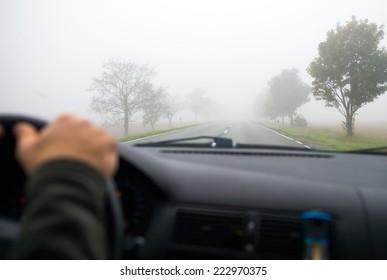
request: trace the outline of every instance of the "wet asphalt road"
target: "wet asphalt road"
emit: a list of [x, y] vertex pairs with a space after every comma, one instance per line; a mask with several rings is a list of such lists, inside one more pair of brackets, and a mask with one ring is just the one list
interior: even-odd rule
[[[211, 136], [231, 138], [234, 144], [238, 143], [249, 144], [278, 145], [282, 146], [305, 147], [309, 148], [302, 143], [265, 127], [257, 122], [251, 121], [228, 122], [224, 121], [220, 122], [213, 122], [171, 132], [144, 138], [125, 143], [131, 144], [162, 141], [200, 136]], [[202, 141], [207, 142], [210, 140], [203, 140]]]

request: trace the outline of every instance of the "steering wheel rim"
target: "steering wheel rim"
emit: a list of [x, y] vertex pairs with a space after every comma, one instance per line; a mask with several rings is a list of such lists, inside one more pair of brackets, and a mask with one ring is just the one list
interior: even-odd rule
[[[17, 227], [20, 223], [20, 219], [22, 208], [13, 212], [12, 209], [7, 209], [7, 203], [6, 199], [10, 197], [10, 193], [14, 186], [25, 186], [26, 175], [15, 157], [15, 153], [16, 141], [12, 131], [15, 124], [21, 122], [26, 122], [31, 124], [40, 130], [48, 123], [40, 119], [22, 115], [10, 115], [0, 114], [0, 123], [4, 129], [4, 135], [0, 139], [0, 169], [5, 171], [2, 177], [4, 183], [0, 189], [0, 212], [6, 215], [9, 219], [5, 219], [0, 216], [0, 223], [5, 224], [10, 224], [9, 220], [14, 220], [12, 227]], [[122, 245], [124, 237], [123, 235], [124, 231], [123, 215], [120, 203], [116, 195], [116, 186], [114, 180], [108, 180], [106, 183], [106, 207], [108, 227], [107, 230], [109, 242], [110, 256], [113, 259], [119, 259], [122, 254]], [[22, 194], [22, 188], [19, 193], [13, 194], [20, 198]], [[18, 236], [14, 236], [10, 242], [14, 240]], [[12, 234], [18, 231], [13, 230]], [[12, 174], [17, 176], [11, 176]]]

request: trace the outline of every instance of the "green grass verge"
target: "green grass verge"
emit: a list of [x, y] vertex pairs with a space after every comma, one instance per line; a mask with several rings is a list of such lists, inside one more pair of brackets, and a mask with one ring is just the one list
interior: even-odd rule
[[142, 138], [156, 135], [160, 134], [174, 131], [179, 130], [186, 128], [193, 127], [198, 125], [200, 124], [193, 124], [191, 125], [183, 126], [170, 129], [163, 130], [159, 130], [148, 132], [132, 135], [119, 139], [117, 140], [120, 142], [124, 142], [136, 140]]
[[347, 137], [344, 131], [340, 132], [328, 129], [308, 127], [305, 128], [301, 127], [295, 127], [288, 125], [284, 125], [269, 123], [264, 123], [263, 125], [278, 132], [301, 142], [311, 147], [322, 150], [338, 150], [342, 151], [349, 150], [365, 149], [369, 148], [385, 146], [387, 145], [387, 138], [372, 136], [367, 137], [355, 135], [351, 137]]

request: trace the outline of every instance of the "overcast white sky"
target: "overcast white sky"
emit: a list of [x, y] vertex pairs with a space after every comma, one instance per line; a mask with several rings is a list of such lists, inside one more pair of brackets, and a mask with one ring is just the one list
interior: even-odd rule
[[[253, 100], [267, 85], [268, 80], [285, 68], [298, 68], [304, 81], [311, 84], [311, 79], [305, 70], [310, 62], [317, 54], [318, 44], [323, 41], [328, 30], [334, 28], [338, 21], [345, 23], [353, 14], [360, 19], [368, 18], [371, 22], [387, 25], [387, 0], [350, 1], [330, 0], [319, 1], [259, 0], [252, 1], [242, 0], [228, 1], [224, 0], [112, 1], [51, 0], [43, 1], [0, 0], [0, 112], [24, 112], [47, 118], [51, 118], [61, 112], [68, 111], [94, 118], [89, 109], [91, 94], [87, 91], [93, 78], [99, 75], [103, 62], [110, 58], [120, 58], [153, 65], [157, 71], [156, 84], [168, 87], [170, 93], [182, 96], [199, 87], [204, 89], [207, 94], [227, 108], [230, 115], [250, 115]], [[336, 120], [340, 124], [341, 118], [335, 110], [325, 108], [322, 102], [313, 101], [299, 109], [310, 122], [322, 120]], [[387, 124], [387, 95], [361, 109], [357, 118], [359, 122], [367, 120], [381, 120]], [[387, 46], [385, 38], [382, 45]]]

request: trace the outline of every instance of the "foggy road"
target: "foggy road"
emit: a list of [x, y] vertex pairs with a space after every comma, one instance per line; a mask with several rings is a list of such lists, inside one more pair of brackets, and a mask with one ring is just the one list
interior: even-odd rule
[[241, 121], [239, 122], [214, 122], [200, 125], [184, 129], [158, 135], [147, 137], [132, 141], [126, 142], [127, 144], [131, 144], [151, 142], [162, 141], [183, 138], [202, 136], [224, 137], [232, 139], [234, 144], [238, 143], [249, 144], [278, 145], [284, 146], [305, 147], [309, 148], [309, 147], [300, 142], [278, 133], [259, 124], [259, 123], [252, 121]]

